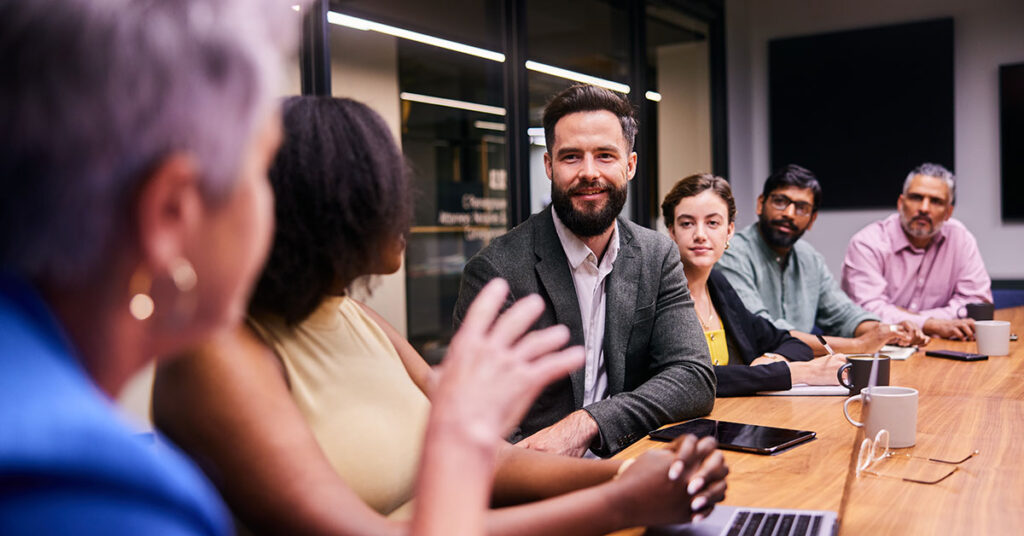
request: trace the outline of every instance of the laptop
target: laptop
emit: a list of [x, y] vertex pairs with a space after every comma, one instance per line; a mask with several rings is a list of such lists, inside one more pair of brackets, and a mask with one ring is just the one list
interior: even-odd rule
[[[852, 484], [856, 476], [856, 466], [860, 445], [864, 437], [863, 428], [858, 428], [851, 451], [840, 507], [840, 511], [767, 508], [717, 505], [709, 516], [701, 522], [649, 528], [644, 534], [651, 536], [665, 535], [682, 536], [834, 536], [838, 534], [841, 518], [846, 508]], [[877, 360], [873, 363], [869, 376], [868, 387], [877, 386]], [[866, 394], [863, 406], [862, 419], [866, 422], [869, 409], [870, 396]]]

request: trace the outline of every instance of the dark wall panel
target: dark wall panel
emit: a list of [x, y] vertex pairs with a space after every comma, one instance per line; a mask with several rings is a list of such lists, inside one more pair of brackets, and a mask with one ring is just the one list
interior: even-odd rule
[[1006, 221], [1024, 221], [1024, 63], [1001, 66], [999, 74], [1000, 80], [1001, 148], [1001, 188], [1002, 218]]
[[815, 172], [823, 184], [825, 209], [892, 208], [907, 172], [922, 162], [935, 162], [954, 170], [954, 96], [953, 57], [954, 35], [952, 18], [773, 40], [769, 44], [769, 97], [771, 160], [772, 169], [788, 163], [799, 163]]

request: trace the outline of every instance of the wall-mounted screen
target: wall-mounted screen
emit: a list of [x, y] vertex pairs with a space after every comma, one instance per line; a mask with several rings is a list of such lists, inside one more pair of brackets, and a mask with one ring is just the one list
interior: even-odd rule
[[1001, 148], [1001, 193], [1002, 219], [1006, 221], [1024, 221], [1024, 63], [1001, 66], [999, 71], [1000, 87]]
[[952, 18], [911, 23], [773, 40], [769, 43], [770, 152], [772, 169], [788, 163], [797, 163], [814, 171], [824, 187], [823, 207], [836, 209], [893, 208], [907, 172], [925, 161], [941, 164], [954, 171], [954, 30]]

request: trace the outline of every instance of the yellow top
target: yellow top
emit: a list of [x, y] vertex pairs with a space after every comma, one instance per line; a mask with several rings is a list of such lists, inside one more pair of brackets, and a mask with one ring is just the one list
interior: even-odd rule
[[716, 366], [721, 366], [728, 365], [729, 359], [729, 355], [724, 328], [719, 320], [717, 329], [704, 331], [711, 357], [712, 364]]
[[393, 346], [380, 326], [353, 300], [335, 296], [324, 301], [310, 317], [291, 329], [280, 318], [266, 317], [250, 320], [250, 324], [273, 349], [284, 365], [292, 397], [334, 470], [370, 507], [383, 514], [390, 514], [411, 499], [429, 410], [429, 401], [412, 380]]

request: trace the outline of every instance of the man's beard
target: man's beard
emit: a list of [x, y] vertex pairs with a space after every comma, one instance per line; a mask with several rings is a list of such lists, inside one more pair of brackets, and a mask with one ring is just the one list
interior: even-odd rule
[[564, 191], [553, 185], [552, 192], [552, 204], [559, 218], [565, 226], [577, 236], [586, 238], [600, 235], [610, 227], [624, 206], [627, 196], [627, 187], [625, 183], [620, 190], [603, 182], [600, 182], [596, 185], [607, 187], [608, 197], [607, 201], [600, 210], [590, 211], [577, 210], [573, 205], [572, 195], [575, 191], [595, 187], [593, 183], [582, 184], [568, 191]]
[[928, 220], [931, 225], [930, 229], [920, 228], [914, 228], [910, 225], [914, 218], [907, 219], [901, 211], [900, 216], [900, 220], [901, 226], [906, 233], [914, 238], [931, 239], [941, 230], [944, 221], [940, 221], [936, 223], [932, 223], [930, 217]]
[[[800, 239], [806, 230], [798, 230], [798, 227], [789, 220], [781, 219], [773, 220], [769, 222], [766, 218], [760, 217], [758, 223], [759, 228], [764, 239], [770, 246], [777, 248], [790, 248], [796, 241]], [[775, 229], [772, 225], [784, 225], [789, 227], [793, 232], [790, 234], [784, 234]]]

